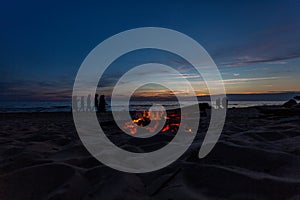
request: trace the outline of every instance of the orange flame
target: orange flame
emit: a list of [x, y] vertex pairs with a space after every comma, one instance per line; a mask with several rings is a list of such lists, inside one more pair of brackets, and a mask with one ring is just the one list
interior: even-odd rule
[[[166, 123], [164, 127], [159, 131], [161, 132], [165, 132], [169, 131], [169, 132], [173, 133], [177, 131], [180, 125], [179, 121], [181, 116], [175, 113], [172, 113], [167, 116], [164, 116], [164, 112], [158, 111], [143, 111], [142, 114], [139, 112], [134, 113], [136, 114], [137, 118], [133, 119], [132, 122], [126, 122], [123, 127], [127, 130], [129, 130], [130, 134], [135, 135], [137, 132], [138, 125], [146, 128], [149, 132], [154, 133], [156, 132], [159, 126], [159, 124], [158, 120], [160, 120], [164, 117], [166, 119]], [[152, 126], [146, 126], [150, 123], [151, 119], [153, 121], [158, 121]], [[191, 132], [190, 128], [189, 131], [185, 131], [187, 132]]]

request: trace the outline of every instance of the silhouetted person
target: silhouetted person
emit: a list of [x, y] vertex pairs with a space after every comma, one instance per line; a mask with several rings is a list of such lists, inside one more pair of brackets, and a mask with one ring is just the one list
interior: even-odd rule
[[105, 107], [106, 103], [105, 100], [105, 96], [103, 95], [101, 95], [99, 100], [99, 104], [98, 111], [101, 112], [105, 112], [106, 111]]
[[91, 101], [91, 95], [89, 94], [87, 98], [87, 103], [86, 112], [92, 112]]
[[203, 117], [207, 117], [207, 114], [206, 109], [210, 109], [210, 105], [207, 103], [199, 103], [198, 106], [199, 104], [200, 116]]
[[72, 99], [72, 110], [78, 112], [78, 101], [77, 96], [73, 96]]
[[216, 109], [217, 109], [221, 108], [220, 101], [219, 97], [217, 100], [216, 98]]
[[80, 108], [79, 111], [83, 111], [84, 113], [84, 96], [81, 96], [80, 104]]
[[96, 94], [95, 93], [94, 103], [94, 107], [96, 112], [98, 112], [99, 109], [97, 108], [99, 108], [98, 97], [100, 95]]
[[227, 97], [224, 97], [222, 100], [222, 107], [225, 109], [229, 108], [228, 107], [228, 101]]

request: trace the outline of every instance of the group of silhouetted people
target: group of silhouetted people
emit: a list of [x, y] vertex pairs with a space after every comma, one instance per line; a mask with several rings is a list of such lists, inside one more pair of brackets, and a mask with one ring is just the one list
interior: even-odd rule
[[[85, 104], [85, 97], [83, 96], [81, 96], [80, 100], [79, 100], [77, 96], [73, 96], [72, 99], [72, 107], [73, 111], [80, 112], [93, 112], [91, 111], [100, 112], [105, 112], [106, 110], [106, 106], [105, 97], [104, 95], [100, 95], [100, 99], [98, 94], [95, 94], [94, 102], [94, 106], [92, 106], [92, 104], [91, 95], [88, 95], [86, 101], [86, 107]], [[80, 107], [78, 107], [78, 101], [79, 101], [80, 101]]]

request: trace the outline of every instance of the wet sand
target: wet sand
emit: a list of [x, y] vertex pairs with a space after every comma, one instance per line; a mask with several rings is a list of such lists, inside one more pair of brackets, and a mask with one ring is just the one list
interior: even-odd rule
[[[300, 111], [293, 109], [280, 109], [276, 107], [259, 107], [257, 108], [245, 108], [229, 109], [224, 129], [220, 139], [211, 153], [203, 159], [198, 159], [198, 152], [210, 117], [202, 118], [198, 135], [190, 148], [178, 161], [163, 169], [154, 172], [143, 174], [133, 174], [120, 172], [105, 166], [92, 157], [87, 151], [78, 138], [71, 113], [31, 113], [1, 114], [0, 139], [0, 200], [31, 199], [174, 199], [300, 199]], [[100, 123], [107, 135], [117, 144], [124, 148], [133, 149], [136, 142], [118, 136], [119, 129], [115, 125], [109, 113], [101, 116], [104, 121]], [[141, 148], [155, 149], [171, 137], [166, 133], [154, 140], [138, 143]]]

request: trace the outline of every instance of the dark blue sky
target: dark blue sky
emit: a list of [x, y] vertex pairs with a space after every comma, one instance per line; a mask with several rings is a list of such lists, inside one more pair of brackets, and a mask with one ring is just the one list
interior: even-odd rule
[[[170, 28], [181, 32], [195, 39], [205, 48], [215, 61], [225, 81], [225, 85], [228, 93], [244, 93], [294, 91], [300, 91], [300, 2], [295, 0], [287, 1], [230, 1], [221, 2], [217, 1], [117, 1], [98, 2], [46, 1], [12, 1], [2, 2], [0, 9], [0, 23], [1, 27], [0, 40], [0, 78], [1, 100], [18, 99], [62, 99], [70, 97], [74, 79], [82, 61], [93, 48], [107, 38], [122, 31], [134, 28], [152, 26]], [[118, 67], [115, 67], [114, 71], [118, 74]]]

